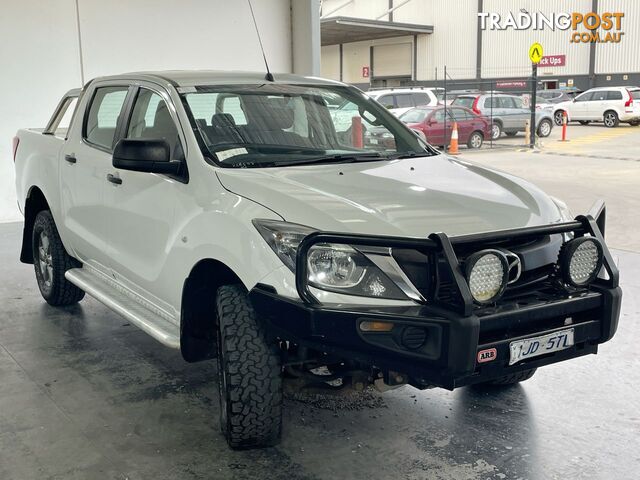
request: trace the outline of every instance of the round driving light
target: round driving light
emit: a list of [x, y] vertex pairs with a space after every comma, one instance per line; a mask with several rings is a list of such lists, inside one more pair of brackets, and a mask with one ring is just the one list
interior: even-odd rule
[[492, 302], [501, 296], [505, 289], [508, 281], [508, 264], [506, 256], [501, 252], [497, 250], [483, 250], [472, 255], [465, 261], [466, 269], [466, 275], [470, 291], [473, 298], [476, 302], [483, 304]]
[[603, 251], [602, 246], [598, 240], [592, 237], [580, 237], [566, 243], [562, 249], [560, 261], [564, 281], [569, 284], [575, 287], [582, 287], [592, 282], [596, 277], [602, 266], [603, 260]]

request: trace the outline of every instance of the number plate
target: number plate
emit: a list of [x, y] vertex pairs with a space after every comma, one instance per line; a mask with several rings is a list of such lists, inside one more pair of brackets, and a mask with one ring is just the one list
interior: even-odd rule
[[569, 329], [542, 336], [516, 341], [510, 343], [510, 356], [509, 365], [512, 365], [520, 361], [542, 355], [570, 348], [574, 345], [574, 329]]

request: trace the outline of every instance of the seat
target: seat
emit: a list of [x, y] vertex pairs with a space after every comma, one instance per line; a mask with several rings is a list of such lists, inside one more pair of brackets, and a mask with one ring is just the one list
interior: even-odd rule
[[153, 126], [145, 128], [142, 138], [164, 139], [169, 145], [172, 159], [179, 159], [183, 156], [182, 149], [179, 139], [178, 132], [175, 123], [172, 118], [165, 103], [160, 101], [155, 114]]

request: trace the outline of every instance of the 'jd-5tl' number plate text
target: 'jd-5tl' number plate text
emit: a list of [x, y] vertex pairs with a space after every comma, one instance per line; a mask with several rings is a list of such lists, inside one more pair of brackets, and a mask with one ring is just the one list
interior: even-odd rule
[[512, 365], [522, 360], [566, 349], [574, 345], [574, 329], [569, 329], [542, 336], [516, 341], [510, 343], [510, 356], [509, 365]]

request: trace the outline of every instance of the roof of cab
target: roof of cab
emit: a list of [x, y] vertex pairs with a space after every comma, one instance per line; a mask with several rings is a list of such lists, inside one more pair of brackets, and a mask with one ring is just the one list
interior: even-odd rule
[[[153, 80], [163, 83], [170, 83], [179, 87], [238, 84], [256, 84], [267, 83], [264, 72], [226, 71], [204, 70], [170, 70], [166, 71], [154, 71], [134, 72], [98, 78], [94, 80], [128, 79]], [[344, 85], [340, 82], [316, 77], [311, 77], [280, 73], [273, 73], [275, 84], [297, 84], [320, 85]]]

